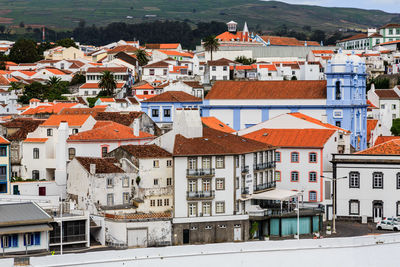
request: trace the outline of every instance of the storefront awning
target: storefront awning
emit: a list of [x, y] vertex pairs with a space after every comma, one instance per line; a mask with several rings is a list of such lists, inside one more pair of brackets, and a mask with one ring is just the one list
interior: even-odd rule
[[268, 200], [272, 200], [287, 201], [290, 199], [301, 195], [301, 192], [294, 191], [281, 189], [275, 189], [273, 190], [272, 190], [256, 194], [252, 194], [248, 199]]
[[25, 225], [19, 226], [5, 227], [1, 227], [0, 230], [0, 235], [11, 234], [22, 233], [35, 232], [39, 232], [52, 230], [52, 228], [50, 225], [46, 224], [39, 224], [37, 225]]

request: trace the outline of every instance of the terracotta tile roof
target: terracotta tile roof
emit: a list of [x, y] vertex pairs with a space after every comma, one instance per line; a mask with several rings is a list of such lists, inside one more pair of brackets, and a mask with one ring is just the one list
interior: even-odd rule
[[124, 173], [123, 169], [122, 169], [114, 164], [119, 162], [114, 158], [103, 158], [83, 157], [75, 157], [76, 160], [89, 172], [90, 172], [90, 167], [91, 163], [96, 165], [96, 169], [95, 174], [102, 173]]
[[120, 46], [116, 46], [116, 47], [112, 49], [107, 51], [107, 54], [115, 54], [119, 52], [132, 53], [136, 52], [139, 49], [131, 45], [122, 45]]
[[60, 115], [78, 115], [89, 114], [93, 116], [94, 117], [96, 116], [98, 112], [103, 112], [107, 109], [105, 107], [103, 108], [65, 108], [58, 113]]
[[375, 92], [379, 97], [381, 99], [400, 99], [400, 96], [392, 89], [376, 89]]
[[241, 40], [243, 39], [243, 35], [241, 31], [237, 31], [235, 34], [228, 31], [225, 32], [216, 36], [216, 40], [217, 39], [223, 42], [227, 42], [232, 41], [232, 40], [237, 41], [237, 39]]
[[127, 98], [132, 105], [138, 105], [139, 103], [135, 97], [127, 97]]
[[369, 105], [368, 108], [369, 110], [372, 109], [370, 110], [374, 109], [378, 109], [375, 105], [374, 106], [370, 100], [367, 100], [367, 104]]
[[125, 213], [122, 215], [112, 214], [106, 213], [104, 214], [105, 218], [113, 219], [118, 220], [142, 220], [155, 219], [168, 218], [172, 218], [172, 216], [171, 212], [165, 212], [163, 213]]
[[156, 62], [149, 64], [145, 66], [142, 67], [144, 68], [168, 68], [169, 64], [167, 62], [163, 61], [160, 61]]
[[167, 158], [172, 157], [172, 154], [158, 146], [153, 144], [149, 145], [128, 145], [120, 146], [120, 148], [126, 151], [133, 156], [137, 158]]
[[13, 141], [20, 141], [26, 139], [28, 133], [32, 132], [37, 129], [37, 127], [45, 121], [46, 120], [39, 120], [28, 118], [18, 118], [1, 124], [3, 127], [8, 128], [19, 129], [13, 133], [9, 135], [7, 135], [8, 140]]
[[67, 74], [63, 71], [55, 68], [47, 68], [45, 69], [53, 74], [58, 75], [65, 75]]
[[203, 137], [193, 138], [187, 138], [181, 135], [176, 135], [173, 156], [179, 156], [204, 155], [233, 155], [249, 153], [273, 149], [273, 146], [256, 141], [243, 137], [227, 133], [204, 127], [203, 130]]
[[64, 121], [67, 122], [69, 127], [74, 126], [81, 126], [88, 120], [91, 115], [87, 114], [83, 114], [85, 115], [52, 115], [40, 126], [55, 126], [59, 127], [60, 123]]
[[379, 144], [365, 150], [355, 153], [356, 154], [376, 155], [400, 155], [400, 139], [395, 139]]
[[396, 40], [394, 41], [385, 42], [380, 44], [378, 45], [384, 45], [395, 44], [400, 43], [400, 40]]
[[126, 54], [125, 52], [120, 52], [118, 53], [113, 57], [119, 59], [128, 63], [134, 66], [136, 66], [136, 62], [137, 62], [136, 56]]
[[237, 62], [224, 58], [222, 58], [217, 60], [211, 61], [207, 61], [207, 65], [212, 66], [227, 66], [231, 64], [237, 64]]
[[131, 112], [127, 113], [113, 112], [98, 112], [95, 116], [94, 118], [98, 121], [113, 121], [120, 124], [127, 126], [131, 126], [134, 121], [134, 119], [139, 118], [142, 114], [143, 116], [144, 112]]
[[280, 147], [312, 148], [323, 148], [325, 144], [329, 139], [335, 132], [334, 130], [322, 129], [260, 129], [260, 130], [244, 135], [244, 137], [275, 146]]
[[166, 43], [164, 44], [147, 44], [145, 45], [146, 49], [177, 49], [179, 47], [180, 43]]
[[182, 69], [188, 69], [188, 67], [186, 66], [173, 66], [173, 69], [168, 72], [173, 73], [175, 73], [180, 74]]
[[144, 100], [148, 100], [157, 95], [154, 94], [152, 95], [135, 95], [138, 99], [143, 101]]
[[43, 105], [33, 108], [28, 109], [22, 113], [20, 114], [23, 115], [31, 115], [48, 113], [51, 114], [58, 114], [62, 109], [66, 108], [70, 108], [77, 105], [79, 103], [58, 103], [52, 104], [54, 103], [50, 103], [47, 105]]
[[35, 98], [32, 98], [32, 100], [31, 98], [29, 102], [40, 102], [40, 100]]
[[10, 144], [10, 142], [6, 139], [4, 137], [0, 136], [0, 144], [5, 145], [6, 144]]
[[326, 99], [326, 81], [313, 81], [308, 81], [216, 81], [212, 88], [205, 98], [206, 99]]
[[270, 71], [277, 71], [276, 66], [272, 64], [261, 64], [263, 65], [259, 65], [260, 70], [261, 69], [266, 68]]
[[127, 140], [149, 138], [153, 138], [154, 136], [148, 133], [143, 132], [139, 131], [139, 136], [134, 136], [134, 130], [127, 126], [111, 121], [98, 121], [93, 128], [93, 129], [75, 134], [76, 135], [71, 135], [68, 139], [68, 141], [93, 141], [95, 142], [101, 140]]
[[163, 53], [167, 55], [168, 56], [173, 56], [184, 57], [188, 57], [193, 58], [193, 54], [186, 52], [182, 52], [171, 50], [158, 50], [158, 51]]
[[193, 88], [203, 88], [203, 85], [199, 84], [201, 83], [197, 81], [183, 81], [183, 83]]
[[151, 90], [155, 88], [148, 83], [143, 83], [145, 84], [141, 84], [137, 86], [134, 86], [133, 89], [151, 89]]
[[[275, 46], [305, 46], [305, 41], [300, 41], [297, 39], [293, 37], [272, 36], [271, 36], [261, 36], [261, 37], [264, 41], [268, 43], [269, 40], [270, 45]], [[307, 44], [311, 46], [319, 46], [319, 43], [311, 41], [307, 41]]]
[[379, 120], [371, 119], [367, 119], [367, 142], [369, 142], [371, 138], [371, 131], [372, 131], [376, 128], [378, 121]]
[[396, 139], [400, 139], [400, 136], [378, 136], [374, 144], [374, 146], [390, 141]]
[[27, 138], [23, 141], [25, 142], [34, 143], [43, 143], [47, 141], [49, 139], [47, 138]]
[[155, 96], [147, 100], [142, 101], [144, 102], [202, 102], [202, 99], [191, 95], [185, 92], [181, 91], [168, 91], [161, 94]]
[[389, 28], [400, 28], [400, 24], [396, 23], [389, 23], [385, 25], [380, 28], [380, 29]]
[[10, 83], [4, 76], [0, 75], [0, 86], [8, 86]]
[[297, 118], [302, 119], [315, 124], [325, 127], [329, 129], [337, 130], [345, 132], [350, 133], [350, 131], [344, 129], [328, 123], [325, 123], [319, 120], [299, 112], [294, 112], [292, 113], [288, 113], [288, 114]]
[[384, 37], [382, 35], [377, 33], [374, 33], [369, 36], [370, 37]]
[[105, 71], [109, 71], [115, 73], [127, 73], [128, 69], [127, 67], [91, 67], [87, 69], [87, 73], [101, 73]]
[[[100, 88], [98, 83], [86, 83], [82, 85], [78, 88], [81, 89], [102, 89]], [[122, 83], [117, 83], [117, 87], [118, 89], [122, 88], [125, 84], [124, 82]]]
[[99, 98], [101, 102], [105, 103], [108, 102], [115, 102], [115, 99], [113, 98]]
[[230, 127], [214, 117], [202, 117], [201, 119], [204, 126], [217, 130], [222, 131], [220, 132], [232, 133], [236, 131]]
[[76, 99], [78, 102], [79, 103], [85, 105], [87, 105], [87, 103], [84, 99], [83, 97], [76, 97]]
[[315, 54], [332, 54], [334, 53], [333, 50], [312, 50], [312, 53]]
[[350, 41], [351, 40], [364, 39], [368, 37], [368, 35], [366, 34], [360, 33], [362, 34], [359, 34], [343, 39], [338, 42]]

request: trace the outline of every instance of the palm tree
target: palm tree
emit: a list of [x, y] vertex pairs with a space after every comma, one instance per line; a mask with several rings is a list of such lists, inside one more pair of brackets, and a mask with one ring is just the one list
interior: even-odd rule
[[149, 61], [148, 55], [146, 51], [142, 49], [139, 49], [135, 51], [135, 55], [138, 61], [140, 66], [142, 66], [147, 65], [147, 64]]
[[217, 51], [218, 50], [220, 45], [217, 39], [216, 40], [216, 36], [213, 35], [206, 38], [205, 39], [203, 43], [203, 46], [205, 50], [210, 52], [211, 54], [211, 62], [213, 59], [212, 55], [213, 51]]
[[61, 78], [54, 76], [53, 76], [49, 78], [46, 82], [47, 85], [53, 88], [55, 88], [59, 87], [61, 80]]
[[114, 91], [117, 87], [117, 84], [111, 71], [104, 71], [102, 74], [101, 80], [99, 82], [99, 87], [107, 93], [107, 95], [112, 96], [114, 92]]

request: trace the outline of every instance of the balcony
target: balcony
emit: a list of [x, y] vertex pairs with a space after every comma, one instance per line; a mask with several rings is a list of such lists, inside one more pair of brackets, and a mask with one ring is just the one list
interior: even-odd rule
[[213, 199], [215, 196], [215, 191], [213, 190], [209, 190], [211, 191], [187, 191], [187, 200], [192, 200], [209, 199]]
[[275, 181], [271, 182], [262, 184], [254, 185], [254, 192], [270, 189], [272, 189], [276, 187], [276, 182]]
[[275, 168], [276, 166], [276, 162], [274, 161], [270, 161], [272, 162], [268, 162], [256, 164], [253, 165], [253, 169], [256, 170], [263, 170], [271, 168]]
[[247, 166], [242, 166], [241, 168], [241, 172], [244, 173], [248, 173], [249, 171], [249, 166], [245, 165]]
[[213, 168], [206, 168], [208, 169], [203, 168], [201, 169], [187, 169], [187, 177], [211, 177], [215, 176], [215, 169]]

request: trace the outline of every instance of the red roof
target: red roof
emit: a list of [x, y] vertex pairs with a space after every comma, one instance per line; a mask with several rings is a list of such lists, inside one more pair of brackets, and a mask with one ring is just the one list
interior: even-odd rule
[[[273, 46], [305, 46], [305, 41], [300, 41], [297, 39], [293, 37], [272, 36], [261, 36], [262, 39], [266, 42]], [[319, 43], [311, 41], [307, 41], [307, 44], [310, 45], [315, 46], [319, 46]]]
[[379, 97], [379, 98], [384, 99], [400, 99], [400, 96], [392, 89], [376, 89], [375, 92]]
[[[161, 94], [154, 96], [149, 99], [142, 101], [145, 102], [200, 102], [203, 100], [202, 99], [181, 91], [168, 91]], [[143, 96], [147, 96], [149, 95], [145, 95]]]
[[47, 141], [49, 139], [47, 138], [27, 138], [23, 141], [25, 142], [36, 143], [43, 143]]
[[288, 114], [297, 118], [302, 119], [309, 122], [325, 127], [330, 129], [337, 130], [345, 132], [350, 133], [350, 131], [344, 129], [331, 124], [325, 123], [324, 123], [321, 121], [312, 117], [306, 115], [302, 113], [296, 112], [292, 112], [294, 113], [288, 113]]
[[188, 57], [193, 58], [193, 54], [185, 52], [180, 52], [172, 50], [157, 50], [167, 55], [167, 56], [171, 56]]
[[83, 125], [91, 115], [87, 114], [83, 114], [81, 115], [52, 115], [40, 126], [59, 126], [61, 122], [67, 122], [69, 127], [74, 126], [79, 126], [79, 127]]
[[221, 131], [221, 132], [232, 133], [236, 131], [230, 127], [214, 117], [203, 117], [201, 118], [203, 125], [204, 125], [210, 128]]
[[101, 102], [115, 102], [114, 98], [99, 98]]
[[134, 130], [127, 126], [111, 121], [98, 121], [93, 128], [93, 129], [75, 134], [76, 135], [71, 135], [68, 139], [68, 141], [88, 141], [111, 140], [127, 140], [136, 139], [151, 138], [156, 137], [146, 132], [139, 131], [139, 136], [134, 136]]
[[78, 103], [58, 103], [52, 104], [54, 103], [50, 103], [47, 105], [41, 105], [37, 107], [33, 108], [30, 108], [21, 113], [21, 115], [30, 115], [41, 114], [46, 113], [55, 114], [59, 113], [62, 109], [66, 108], [70, 108], [76, 105], [78, 105]]
[[0, 144], [10, 144], [10, 142], [6, 139], [4, 137], [0, 136]]
[[400, 139], [394, 139], [380, 144], [356, 153], [357, 154], [376, 155], [400, 155]]
[[136, 52], [139, 49], [131, 45], [122, 45], [120, 46], [116, 46], [116, 47], [112, 49], [107, 51], [108, 54], [115, 54], [119, 52], [132, 53]]
[[334, 53], [333, 50], [312, 50], [312, 53], [315, 54], [332, 54]]
[[127, 67], [91, 67], [87, 69], [87, 73], [100, 73], [105, 71], [109, 71], [115, 73], [127, 73], [128, 69]]
[[374, 106], [370, 100], [367, 100], [367, 102], [368, 106], [369, 104], [368, 109], [377, 109], [377, 107], [375, 105]]
[[205, 98], [206, 99], [326, 99], [326, 81], [313, 81], [310, 80], [306, 81], [216, 81], [212, 88]]
[[238, 38], [241, 41], [243, 39], [243, 35], [241, 31], [235, 32], [237, 33], [232, 33], [228, 31], [225, 32], [216, 36], [216, 40], [217, 39], [223, 42], [228, 42], [234, 40], [232, 41], [237, 41]]
[[[102, 89], [100, 88], [98, 83], [86, 83], [84, 84], [83, 85], [78, 88], [80, 89]], [[124, 82], [122, 83], [117, 83], [117, 87], [118, 89], [122, 88], [125, 84]]]
[[390, 41], [379, 44], [380, 45], [384, 45], [395, 44], [400, 43], [400, 40], [396, 40], [394, 41]]
[[388, 141], [396, 139], [400, 139], [400, 136], [378, 136], [374, 144], [374, 146], [384, 143]]
[[155, 88], [148, 83], [144, 83], [144, 84], [137, 86], [136, 86], [132, 89], [153, 89]]
[[122, 169], [115, 164], [119, 162], [114, 158], [104, 158], [84, 157], [75, 157], [76, 160], [89, 172], [90, 172], [90, 165], [95, 164], [96, 168], [95, 169], [95, 173], [124, 173], [123, 169]]
[[379, 120], [371, 119], [367, 119], [367, 142], [369, 142], [371, 138], [371, 131], [375, 129], [377, 125], [378, 121]]
[[259, 65], [260, 70], [261, 69], [266, 68], [270, 71], [277, 71], [276, 66], [272, 64], [262, 64], [264, 65]]
[[343, 39], [338, 42], [350, 41], [351, 40], [364, 39], [368, 37], [368, 35], [366, 34], [360, 33], [362, 34], [359, 34]]
[[244, 137], [261, 142], [275, 146], [280, 147], [312, 148], [323, 148], [325, 144], [329, 139], [335, 132], [334, 130], [324, 129], [261, 129], [254, 132], [244, 135]]
[[164, 43], [162, 44], [147, 44], [144, 46], [148, 49], [177, 49], [179, 47], [180, 43]]

